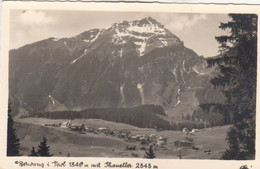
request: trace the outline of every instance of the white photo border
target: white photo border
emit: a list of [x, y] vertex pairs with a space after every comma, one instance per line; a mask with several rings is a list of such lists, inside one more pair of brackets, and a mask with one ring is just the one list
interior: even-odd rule
[[[45, 166], [42, 168], [60, 168], [58, 167], [48, 167], [48, 163], [51, 163], [55, 161], [63, 162], [64, 160], [67, 164], [70, 162], [84, 162], [85, 164], [98, 163], [104, 164], [105, 162], [110, 161], [117, 164], [125, 162], [132, 164], [132, 168], [136, 168], [136, 163], [150, 163], [154, 166], [158, 166], [158, 169], [235, 169], [239, 169], [241, 166], [246, 165], [251, 169], [260, 169], [260, 158], [259, 154], [260, 150], [259, 144], [260, 136], [259, 121], [260, 117], [259, 110], [259, 106], [257, 103], [256, 124], [256, 153], [255, 160], [242, 161], [210, 160], [193, 160], [157, 159], [152, 160], [137, 158], [106, 158], [72, 157], [68, 158], [64, 157], [53, 157], [49, 158], [39, 157], [6, 157], [7, 127], [7, 116], [8, 94], [8, 59], [9, 49], [10, 11], [16, 9], [54, 10], [67, 10], [74, 11], [72, 10], [101, 11], [123, 11], [156, 12], [194, 13], [212, 13], [216, 14], [225, 13], [253, 13], [259, 16], [260, 12], [260, 5], [227, 5], [205, 4], [172, 4], [150, 3], [135, 3], [97, 2], [16, 2], [10, 2], [6, 1], [2, 3], [2, 18], [1, 47], [0, 88], [1, 97], [0, 100], [0, 118], [2, 121], [0, 124], [0, 169], [10, 169], [21, 168], [25, 169], [40, 168], [43, 166], [38, 166], [32, 167], [28, 166], [20, 167], [18, 162], [22, 161], [30, 163], [41, 163]], [[259, 91], [259, 81], [257, 81], [257, 102], [259, 102], [260, 97], [258, 93]], [[259, 66], [257, 68], [257, 79], [260, 79]], [[259, 18], [258, 20], [258, 38], [259, 36]], [[257, 65], [260, 65], [260, 61], [258, 56]], [[74, 168], [67, 165], [65, 168]], [[258, 55], [259, 55], [259, 44], [258, 46]], [[105, 168], [102, 164], [100, 168]]]

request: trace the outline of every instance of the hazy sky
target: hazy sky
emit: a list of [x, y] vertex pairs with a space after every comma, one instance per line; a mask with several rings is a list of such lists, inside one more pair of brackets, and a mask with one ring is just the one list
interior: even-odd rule
[[124, 20], [129, 21], [141, 19], [148, 16], [152, 17], [162, 24], [173, 33], [179, 37], [184, 43], [185, 46], [194, 50], [198, 55], [202, 55], [206, 57], [213, 56], [218, 54], [218, 48], [219, 44], [215, 41], [215, 36], [228, 33], [218, 29], [220, 22], [227, 22], [229, 19], [227, 15], [219, 14], [196, 14], [174, 13], [165, 13], [131, 12], [105, 12], [67, 11], [50, 11], [46, 10], [42, 11], [28, 10], [13, 10], [10, 15], [10, 49], [21, 47], [26, 44], [52, 37], [58, 38], [75, 36], [80, 33], [93, 28], [107, 28], [114, 23]]

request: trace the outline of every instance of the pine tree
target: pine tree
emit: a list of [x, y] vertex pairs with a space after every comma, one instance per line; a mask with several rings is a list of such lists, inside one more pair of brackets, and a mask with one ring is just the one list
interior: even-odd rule
[[39, 143], [41, 144], [38, 145], [38, 149], [37, 154], [40, 156], [44, 156], [49, 157], [53, 155], [51, 154], [50, 154], [49, 150], [49, 146], [47, 144], [47, 138], [45, 137], [43, 137], [43, 141]]
[[223, 159], [234, 159], [239, 160], [254, 159], [255, 155], [255, 125], [256, 103], [256, 88], [257, 54], [257, 15], [251, 14], [229, 14], [231, 21], [225, 23], [221, 23], [220, 28], [224, 30], [228, 30], [230, 33], [229, 35], [216, 37], [216, 39], [220, 44], [220, 56], [208, 59], [208, 66], [216, 66], [220, 72], [219, 75], [210, 80], [215, 87], [221, 87], [227, 99], [226, 104], [222, 107], [226, 107], [233, 117], [231, 120], [234, 124], [227, 134], [227, 140], [229, 144], [229, 148], [222, 156]]
[[191, 118], [190, 114], [188, 114], [185, 116], [185, 120], [190, 120]]
[[16, 131], [13, 127], [14, 122], [12, 118], [11, 112], [12, 112], [10, 104], [8, 106], [8, 129], [7, 133], [8, 131], [7, 138], [7, 156], [20, 156], [21, 154], [19, 153], [20, 143], [19, 144], [20, 139], [16, 137]]
[[34, 148], [35, 147], [32, 147], [31, 154], [29, 156], [35, 157], [39, 155], [37, 153]]
[[143, 157], [150, 159], [152, 159], [156, 157], [154, 152], [153, 151], [152, 146], [150, 146], [148, 151], [146, 153], [145, 151], [145, 156]]
[[191, 120], [194, 121], [195, 121], [195, 117], [194, 112], [191, 116]]
[[223, 155], [222, 154], [222, 158], [228, 160], [232, 160], [238, 153], [239, 155], [239, 143], [237, 137], [237, 132], [235, 128], [233, 127], [231, 127], [227, 134], [228, 135], [228, 139], [229, 149], [225, 151]]
[[32, 147], [31, 154], [28, 156], [38, 156], [37, 152], [36, 152], [34, 147]]

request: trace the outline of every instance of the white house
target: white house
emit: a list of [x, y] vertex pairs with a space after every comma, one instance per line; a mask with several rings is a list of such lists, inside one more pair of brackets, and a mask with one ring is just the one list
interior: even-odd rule
[[60, 127], [63, 128], [69, 128], [71, 124], [70, 122], [62, 122]]

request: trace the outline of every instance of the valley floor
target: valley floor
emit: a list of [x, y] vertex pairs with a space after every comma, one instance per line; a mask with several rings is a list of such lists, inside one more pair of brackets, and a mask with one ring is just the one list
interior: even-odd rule
[[[203, 129], [198, 132], [188, 135], [180, 131], [169, 131], [171, 130], [158, 131], [154, 129], [140, 128], [125, 124], [112, 122], [96, 119], [87, 119], [83, 120], [81, 119], [73, 120], [72, 123], [83, 123], [92, 128], [106, 128], [113, 132], [113, 135], [107, 134], [100, 132], [85, 132], [83, 133], [75, 131], [71, 131], [65, 128], [50, 126], [44, 126], [44, 124], [58, 124], [67, 120], [56, 120], [40, 118], [24, 118], [22, 119], [15, 119], [15, 126], [17, 135], [20, 139], [20, 151], [25, 156], [29, 155], [33, 145], [36, 150], [43, 137], [48, 138], [48, 144], [50, 147], [50, 152], [56, 156], [62, 156], [66, 157], [68, 155], [75, 157], [107, 157], [130, 158], [134, 157], [137, 158], [143, 158], [146, 150], [148, 149], [149, 145], [144, 145], [139, 141], [125, 139], [127, 138], [118, 137], [118, 134], [126, 131], [136, 136], [139, 135], [145, 136], [153, 135], [157, 137], [165, 138], [167, 140], [165, 145], [153, 146], [153, 149], [157, 158], [162, 159], [178, 159], [178, 148], [174, 146], [174, 141], [178, 141], [187, 139], [193, 139], [194, 145], [197, 149], [181, 149], [182, 159], [219, 159], [221, 155], [228, 147], [225, 139], [226, 137], [226, 131], [228, 130], [229, 126], [216, 127]], [[134, 150], [126, 149], [127, 146], [136, 148]]]

